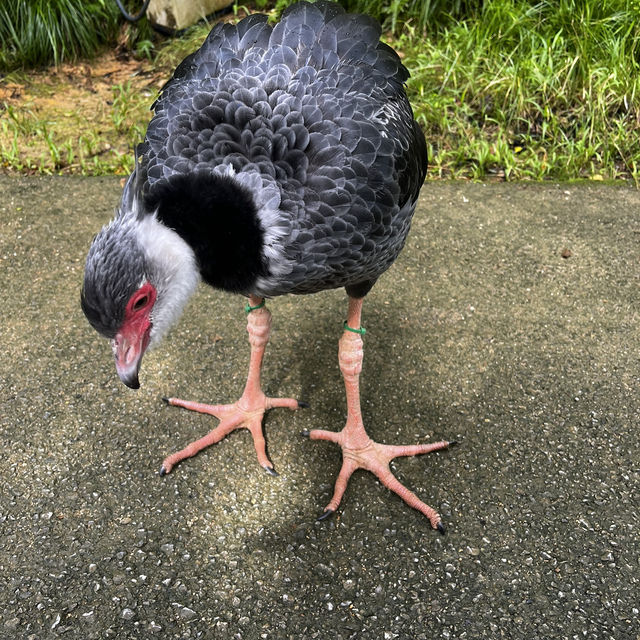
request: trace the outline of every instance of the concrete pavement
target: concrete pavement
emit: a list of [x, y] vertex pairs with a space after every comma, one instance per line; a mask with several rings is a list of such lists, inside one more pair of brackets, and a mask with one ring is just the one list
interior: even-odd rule
[[273, 300], [274, 329], [263, 378], [268, 393], [299, 396], [312, 406], [302, 411], [273, 410], [265, 420], [269, 451], [280, 477], [271, 478], [257, 465], [249, 434], [237, 433], [161, 478], [156, 474], [164, 456], [210, 430], [214, 420], [163, 405], [163, 394], [219, 402], [235, 400], [242, 388], [248, 356], [241, 299], [200, 288], [180, 324], [158, 349], [144, 358], [140, 391], [127, 390], [116, 378], [108, 344], [87, 325], [78, 306], [83, 263], [91, 237], [112, 214], [121, 190], [117, 179], [0, 177], [0, 365], [0, 638], [115, 638], [364, 639], [489, 638], [638, 640], [640, 636], [640, 361], [639, 272], [640, 193], [629, 188], [598, 185], [427, 183], [405, 251], [366, 299], [363, 322], [367, 329], [362, 387], [364, 417], [372, 437], [392, 444], [459, 438], [458, 448], [393, 463], [398, 477], [442, 514], [448, 533], [443, 537], [368, 474], [355, 475], [336, 518], [318, 524], [314, 520], [329, 499], [341, 456], [336, 447], [302, 438], [299, 431], [316, 427], [339, 430], [344, 421], [344, 399], [336, 352], [347, 303], [343, 291]]

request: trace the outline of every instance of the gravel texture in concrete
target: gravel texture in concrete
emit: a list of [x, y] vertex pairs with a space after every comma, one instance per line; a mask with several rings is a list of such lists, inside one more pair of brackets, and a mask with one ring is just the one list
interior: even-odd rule
[[344, 291], [270, 300], [275, 323], [263, 373], [266, 392], [305, 399], [310, 409], [270, 411], [265, 422], [269, 451], [279, 475], [272, 479], [257, 464], [249, 433], [238, 431], [160, 479], [157, 472], [164, 456], [207, 432], [216, 421], [162, 404], [163, 395], [219, 402], [236, 400], [244, 382], [248, 357], [243, 299], [200, 288], [178, 325], [161, 346], [144, 358], [140, 391], [130, 391], [117, 380], [108, 344], [87, 325], [78, 306], [83, 263], [92, 235], [110, 218], [121, 192], [118, 179], [0, 177], [0, 332], [3, 351], [0, 380], [0, 638], [308, 639], [483, 638], [640, 639], [640, 451], [639, 273], [640, 193], [612, 186], [430, 183], [424, 187], [406, 250], [365, 300], [363, 322], [367, 330], [362, 385], [363, 410], [371, 437], [393, 444], [458, 438], [458, 448], [393, 463], [398, 477], [444, 516], [445, 537], [365, 472], [355, 474], [336, 518], [315, 522], [330, 497], [341, 454], [334, 445], [301, 438], [302, 429], [341, 429], [346, 413], [336, 351], [347, 304]]

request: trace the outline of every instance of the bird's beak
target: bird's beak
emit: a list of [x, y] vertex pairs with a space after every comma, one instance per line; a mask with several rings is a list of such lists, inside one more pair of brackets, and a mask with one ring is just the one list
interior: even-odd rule
[[122, 327], [112, 342], [112, 347], [114, 354], [117, 373], [123, 383], [132, 389], [136, 389], [140, 387], [138, 375], [143, 355], [149, 343], [151, 324], [146, 317], [146, 322], [132, 322]]

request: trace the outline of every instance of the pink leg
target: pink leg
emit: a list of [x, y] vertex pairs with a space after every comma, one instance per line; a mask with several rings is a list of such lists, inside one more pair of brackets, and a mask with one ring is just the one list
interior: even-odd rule
[[186, 458], [193, 456], [206, 447], [218, 442], [235, 429], [242, 428], [248, 429], [252, 435], [259, 463], [268, 472], [275, 475], [273, 466], [266, 453], [266, 445], [263, 433], [262, 420], [265, 410], [276, 407], [285, 407], [296, 410], [306, 405], [291, 398], [269, 398], [263, 393], [260, 383], [260, 372], [264, 353], [269, 337], [271, 321], [271, 313], [262, 305], [262, 299], [251, 295], [249, 302], [252, 307], [258, 307], [248, 313], [247, 327], [251, 349], [251, 354], [248, 377], [244, 391], [241, 397], [235, 404], [211, 405], [173, 398], [165, 399], [168, 404], [215, 416], [220, 420], [219, 425], [205, 436], [193, 442], [183, 449], [167, 457], [162, 464], [160, 475], [165, 475], [179, 462]]
[[[366, 432], [361, 415], [359, 392], [359, 375], [362, 369], [363, 353], [363, 343], [361, 334], [345, 329], [342, 337], [339, 342], [339, 361], [345, 384], [347, 401], [347, 420], [344, 428], [339, 432], [320, 430], [313, 430], [308, 433], [311, 439], [327, 440], [341, 445], [343, 456], [343, 464], [336, 481], [334, 495], [326, 507], [321, 519], [329, 516], [338, 508], [352, 472], [359, 468], [368, 470], [375, 474], [385, 486], [400, 496], [405, 502], [425, 515], [430, 521], [432, 527], [444, 533], [444, 528], [438, 513], [400, 483], [390, 471], [389, 463], [394, 457], [416, 455], [446, 448], [455, 443], [446, 441], [420, 445], [398, 446], [380, 444], [372, 440]], [[350, 298], [347, 325], [354, 329], [360, 329], [362, 299]]]

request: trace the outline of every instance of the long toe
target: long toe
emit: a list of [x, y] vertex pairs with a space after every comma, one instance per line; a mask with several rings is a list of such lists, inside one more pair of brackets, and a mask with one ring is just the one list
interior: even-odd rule
[[359, 467], [348, 459], [344, 459], [341, 469], [336, 479], [334, 493], [331, 500], [325, 508], [325, 513], [330, 512], [329, 515], [337, 510], [338, 507], [346, 490], [351, 474]]
[[336, 480], [333, 497], [325, 509], [325, 513], [333, 513], [338, 507], [346, 490], [348, 482], [353, 472], [359, 468], [367, 470], [374, 474], [384, 486], [395, 493], [405, 502], [428, 518], [433, 528], [444, 534], [444, 527], [437, 511], [421, 500], [395, 477], [389, 467], [389, 461], [396, 457], [422, 454], [447, 448], [453, 443], [442, 441], [429, 444], [402, 446], [385, 445], [374, 442], [368, 438], [361, 440], [366, 443], [360, 448], [354, 448], [344, 444], [349, 438], [349, 433], [318, 430], [313, 430], [307, 433], [312, 439], [328, 440], [341, 445], [343, 458], [343, 464]]
[[441, 518], [439, 514], [432, 508], [417, 497], [413, 492], [408, 489], [393, 475], [389, 469], [386, 469], [386, 472], [382, 470], [374, 472], [383, 484], [389, 489], [395, 493], [405, 502], [410, 506], [419, 511], [428, 518], [433, 528], [443, 532], [442, 528]]
[[181, 450], [167, 457], [162, 464], [160, 475], [164, 475], [170, 472], [175, 465], [187, 458], [194, 456], [205, 448], [220, 441], [232, 431], [243, 428], [249, 430], [252, 436], [259, 464], [272, 475], [277, 475], [267, 454], [262, 422], [265, 411], [271, 408], [282, 407], [296, 410], [302, 407], [297, 400], [290, 398], [270, 398], [261, 393], [249, 394], [245, 392], [243, 396], [237, 403], [229, 404], [213, 405], [174, 398], [162, 398], [169, 405], [215, 416], [220, 420], [219, 425], [205, 436], [191, 443]]

